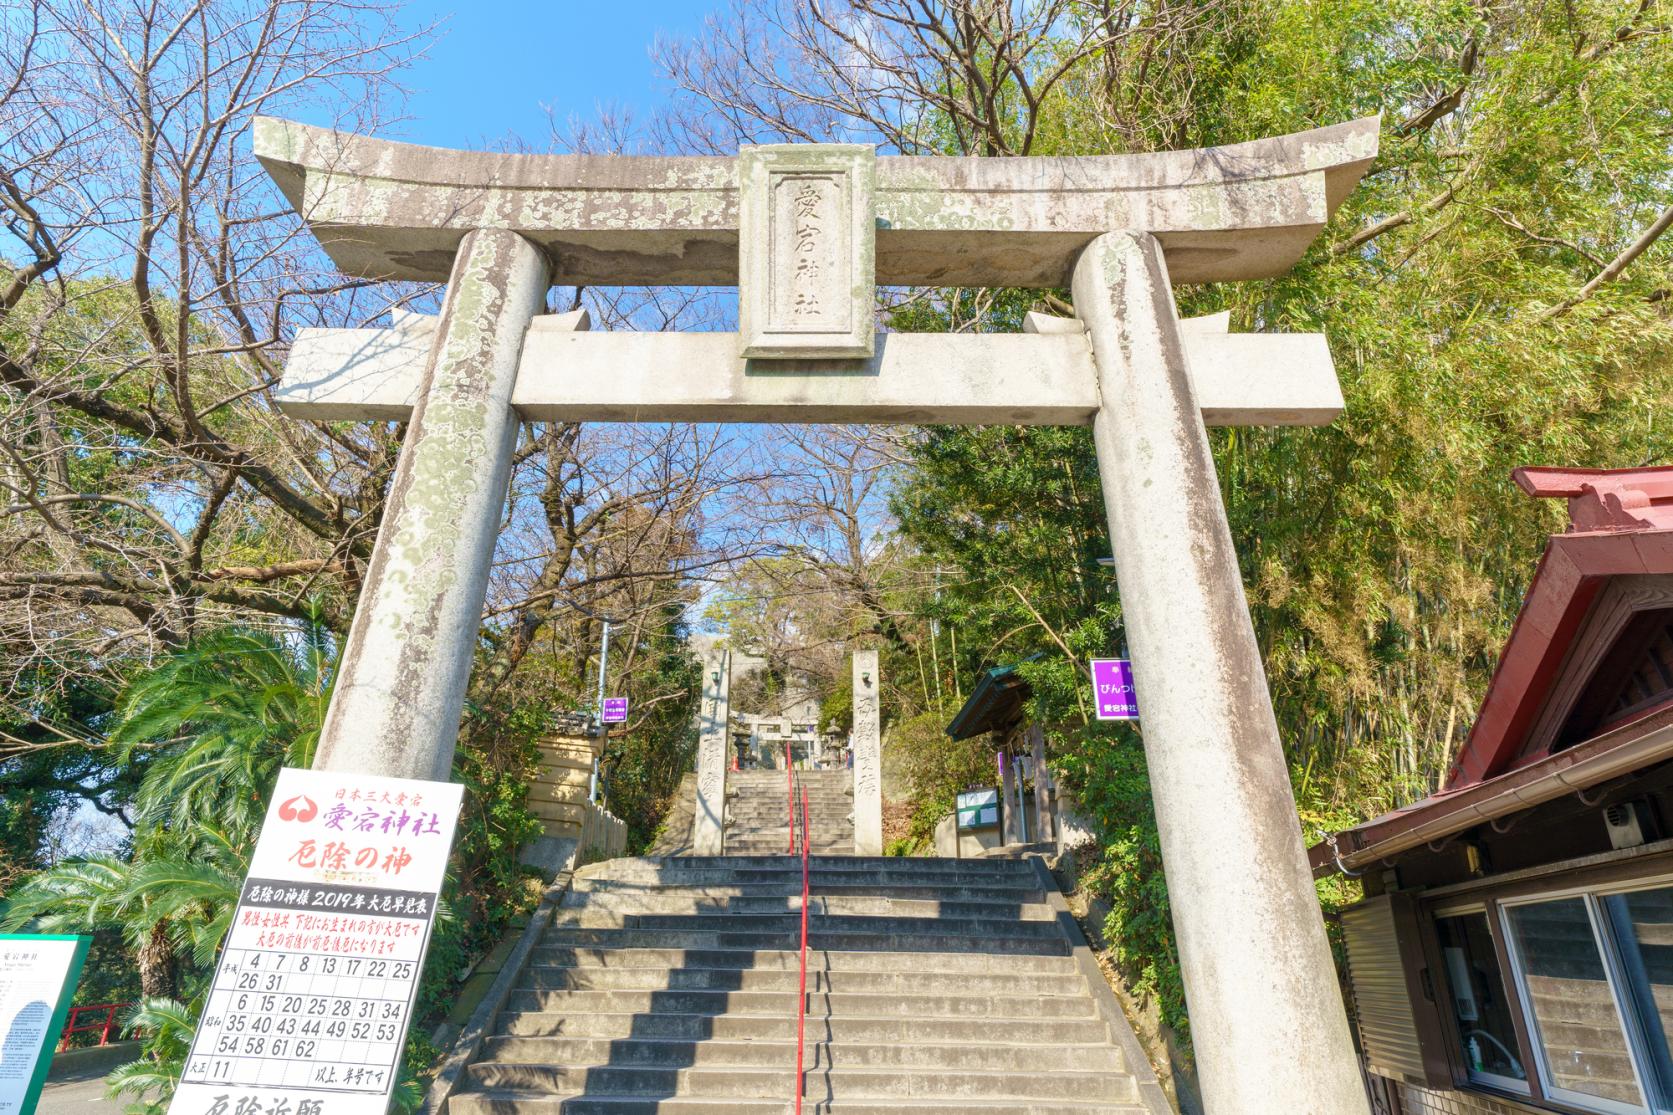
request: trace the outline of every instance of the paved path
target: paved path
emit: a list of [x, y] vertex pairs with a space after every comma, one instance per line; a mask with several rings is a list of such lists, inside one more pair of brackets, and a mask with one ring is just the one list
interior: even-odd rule
[[36, 1115], [121, 1115], [124, 1103], [106, 1098], [104, 1078], [108, 1068], [49, 1081], [44, 1086]]

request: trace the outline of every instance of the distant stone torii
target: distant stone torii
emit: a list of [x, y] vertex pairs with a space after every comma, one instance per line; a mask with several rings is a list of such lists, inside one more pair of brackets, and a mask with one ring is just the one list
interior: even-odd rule
[[[1307, 864], [1275, 718], [1206, 436], [1206, 425], [1325, 425], [1344, 405], [1327, 349], [1320, 335], [1227, 334], [1224, 316], [1181, 321], [1170, 284], [1258, 279], [1286, 273], [1318, 235], [1377, 153], [1375, 118], [1227, 147], [1137, 155], [1039, 158], [878, 157], [867, 145], [746, 146], [737, 157], [524, 156], [445, 151], [259, 119], [255, 152], [339, 268], [353, 277], [448, 282], [439, 316], [400, 315], [388, 329], [301, 331], [277, 394], [282, 410], [301, 419], [411, 419], [318, 749], [322, 767], [416, 777], [448, 777], [519, 421], [736, 421], [1091, 425], [1094, 436], [1204, 1100], [1213, 1115], [1343, 1115], [1368, 1109]], [[1072, 287], [1075, 319], [1030, 315], [1022, 335], [877, 334], [874, 295], [876, 285]], [[592, 285], [738, 285], [737, 334], [588, 333], [586, 313], [542, 314], [549, 286]]]

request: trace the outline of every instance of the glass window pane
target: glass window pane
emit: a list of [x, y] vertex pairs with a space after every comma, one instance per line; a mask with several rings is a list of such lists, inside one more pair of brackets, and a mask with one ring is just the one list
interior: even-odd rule
[[1544, 1052], [1551, 1088], [1636, 1105], [1642, 1102], [1625, 1036], [1584, 900], [1576, 897], [1509, 907], [1507, 913], [1528, 1005], [1536, 1022], [1534, 1039]]
[[1673, 1030], [1673, 887], [1602, 897], [1620, 956], [1625, 993], [1641, 1032], [1649, 1065], [1659, 1084], [1664, 1110], [1673, 1078], [1673, 1056], [1670, 1052], [1668, 1033]]
[[1452, 1010], [1465, 1063], [1472, 1079], [1512, 1087], [1527, 1080], [1526, 1068], [1521, 1062], [1511, 1006], [1507, 1000], [1504, 983], [1484, 912], [1436, 919]]

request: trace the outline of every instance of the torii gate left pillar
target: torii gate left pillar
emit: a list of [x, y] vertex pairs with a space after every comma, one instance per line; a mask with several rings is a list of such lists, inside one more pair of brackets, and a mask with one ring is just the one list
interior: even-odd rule
[[454, 259], [446, 295], [425, 366], [423, 384], [389, 490], [384, 515], [316, 751], [315, 769], [448, 781], [493, 553], [504, 506], [519, 419], [510, 405], [524, 338], [548, 291], [549, 269], [545, 253], [512, 231], [486, 228], [464, 236]]
[[[517, 420], [728, 420], [1091, 424], [1097, 447], [1205, 1101], [1212, 1115], [1355, 1115], [1368, 1109], [1308, 872], [1276, 728], [1204, 425], [1326, 422], [1342, 404], [1322, 338], [1224, 337], [1222, 324], [1179, 321], [1169, 285], [1282, 274], [1306, 248], [1375, 154], [1375, 120], [1209, 151], [1079, 159], [877, 159], [857, 146], [753, 149], [738, 160], [464, 156], [260, 121], [256, 141], [263, 160], [345, 271], [373, 278], [453, 279], [445, 311], [434, 327], [304, 334], [289, 362], [280, 404], [301, 417], [414, 417], [320, 749], [321, 762], [347, 769], [446, 777]], [[870, 331], [871, 285], [1058, 286], [1072, 274], [1078, 322], [1035, 321], [1033, 337], [884, 337]], [[575, 321], [535, 319], [549, 263], [567, 283], [741, 284], [739, 335], [578, 334]]]

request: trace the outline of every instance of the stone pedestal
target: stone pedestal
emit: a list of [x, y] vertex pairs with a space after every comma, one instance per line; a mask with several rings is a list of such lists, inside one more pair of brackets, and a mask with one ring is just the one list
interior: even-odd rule
[[1165, 869], [1206, 1109], [1214, 1115], [1291, 1115], [1298, 1112], [1365, 1115], [1368, 1107], [1298, 823], [1281, 744], [1159, 243], [1145, 232], [1102, 234], [1083, 251], [1072, 276], [1076, 314], [1088, 327], [1102, 397], [1094, 432]]
[[861, 650], [854, 653], [852, 662], [853, 712], [852, 745], [855, 855], [883, 855], [881, 776], [880, 705], [880, 679], [877, 650]]
[[692, 838], [693, 855], [723, 855], [726, 782], [726, 773], [729, 766], [729, 691], [731, 658], [728, 650], [714, 649], [706, 655], [703, 663], [702, 690], [698, 712], [697, 796]]
[[447, 781], [448, 777], [475, 650], [492, 555], [504, 509], [518, 421], [510, 402], [526, 330], [545, 302], [549, 272], [544, 253], [523, 238], [505, 229], [468, 232], [459, 246], [425, 370], [423, 385], [389, 491], [387, 505], [313, 763], [319, 769]]

